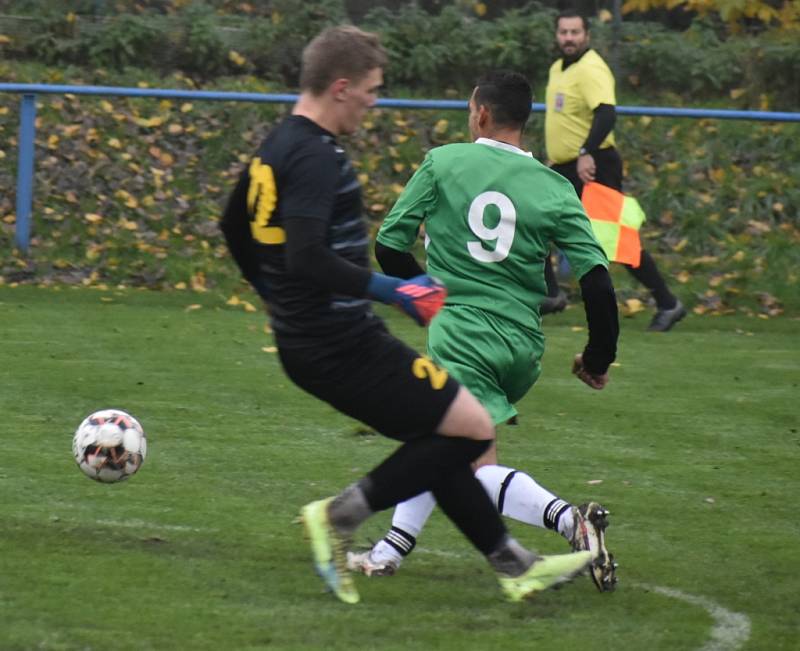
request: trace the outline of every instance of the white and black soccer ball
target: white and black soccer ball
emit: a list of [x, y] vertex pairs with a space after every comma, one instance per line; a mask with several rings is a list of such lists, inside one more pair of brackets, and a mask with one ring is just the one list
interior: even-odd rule
[[75, 460], [81, 470], [90, 478], [105, 483], [113, 483], [125, 480], [137, 472], [145, 460], [147, 449], [146, 435], [140, 423], [130, 414], [118, 409], [105, 409], [93, 413], [84, 419], [74, 434], [72, 448]]

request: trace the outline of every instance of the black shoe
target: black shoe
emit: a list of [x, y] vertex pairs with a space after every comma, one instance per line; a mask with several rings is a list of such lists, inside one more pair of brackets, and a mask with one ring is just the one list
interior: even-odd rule
[[686, 316], [687, 312], [680, 300], [677, 300], [675, 307], [668, 309], [659, 309], [654, 316], [648, 328], [648, 331], [665, 332], [671, 329], [675, 324]]
[[552, 297], [548, 296], [540, 305], [540, 315], [562, 312], [565, 309], [568, 303], [567, 295], [562, 290], [557, 295]]

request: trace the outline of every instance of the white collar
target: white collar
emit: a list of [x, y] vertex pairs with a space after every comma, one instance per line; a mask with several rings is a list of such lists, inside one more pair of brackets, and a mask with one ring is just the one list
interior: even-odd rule
[[487, 138], [481, 137], [475, 140], [475, 143], [494, 147], [525, 156], [533, 158], [532, 153], [523, 150], [513, 145], [503, 142]]

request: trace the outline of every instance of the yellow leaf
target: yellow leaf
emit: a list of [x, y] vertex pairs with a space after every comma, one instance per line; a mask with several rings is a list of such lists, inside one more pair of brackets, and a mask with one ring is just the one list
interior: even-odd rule
[[434, 132], [438, 135], [442, 135], [447, 131], [449, 124], [448, 120], [444, 119], [439, 119], [434, 127]]
[[688, 243], [688, 238], [684, 238], [681, 240], [676, 244], [672, 247], [673, 251], [678, 252], [682, 251], [687, 245]]
[[115, 138], [112, 138], [108, 140], [108, 145], [113, 148], [116, 149], [120, 149], [122, 148], [122, 144], [119, 139]]
[[704, 264], [712, 264], [717, 262], [718, 260], [717, 256], [705, 255], [707, 256], [702, 256], [691, 259], [692, 264], [697, 264], [695, 265]]
[[266, 353], [276, 353], [278, 349], [274, 346], [266, 346], [261, 348], [262, 351]]
[[190, 277], [191, 288], [195, 291], [202, 292], [206, 291], [206, 280], [205, 275], [202, 271], [198, 271]]
[[95, 213], [87, 213], [83, 216], [85, 220], [91, 223], [99, 223], [104, 218], [100, 215]]
[[688, 271], [682, 269], [675, 277], [677, 281], [683, 284], [687, 283], [691, 278], [691, 276]]
[[242, 301], [242, 304], [245, 312], [253, 313], [258, 311], [257, 308], [250, 303], [246, 301]]
[[246, 62], [246, 58], [234, 50], [230, 50], [228, 54], [228, 59], [233, 63], [238, 66], [243, 66]]
[[113, 106], [110, 102], [106, 100], [102, 100], [100, 103], [100, 106], [105, 112], [110, 113], [114, 111], [114, 107]]
[[11, 39], [6, 35], [2, 34], [0, 34], [0, 44], [7, 44], [11, 43]]
[[742, 88], [735, 88], [730, 90], [730, 97], [735, 100], [741, 97], [746, 93], [746, 89]]
[[632, 316], [639, 312], [643, 311], [645, 309], [643, 304], [640, 300], [635, 298], [630, 298], [632, 299], [627, 299], [624, 303], [624, 310], [625, 316]]
[[157, 127], [163, 125], [164, 119], [158, 116], [156, 116], [148, 119], [144, 118], [136, 118], [135, 121], [137, 125], [148, 128], [153, 127]]
[[177, 135], [183, 133], [184, 130], [182, 126], [178, 124], [170, 124], [168, 128], [168, 132], [173, 135]]
[[652, 117], [648, 116], [642, 116], [640, 119], [640, 123], [645, 127], [649, 126], [652, 122]]
[[475, 13], [478, 17], [482, 17], [486, 15], [487, 11], [487, 7], [485, 3], [481, 2], [475, 3], [473, 8]]
[[189, 304], [185, 309], [185, 311], [192, 311], [197, 310], [202, 308], [202, 304]]
[[573, 332], [581, 332], [585, 330], [585, 328], [581, 326], [573, 326], [569, 329]]
[[709, 174], [710, 176], [715, 182], [720, 183], [725, 179], [726, 174], [724, 169], [720, 168], [713, 168]]
[[181, 281], [181, 282], [176, 283], [173, 288], [180, 290], [184, 290], [188, 287], [186, 283]]
[[240, 305], [241, 301], [238, 296], [234, 295], [233, 294], [226, 302], [227, 305], [231, 306], [235, 306]]

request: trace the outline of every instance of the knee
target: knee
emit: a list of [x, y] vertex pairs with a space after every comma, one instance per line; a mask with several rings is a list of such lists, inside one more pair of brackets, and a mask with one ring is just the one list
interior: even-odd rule
[[495, 437], [495, 430], [493, 422], [489, 414], [477, 399], [462, 386], [454, 401], [437, 430], [437, 433], [447, 436], [452, 436], [466, 438], [478, 441], [493, 442]]
[[481, 405], [479, 405], [480, 408], [475, 417], [476, 438], [480, 440], [485, 440], [493, 443], [495, 439], [495, 427], [491, 417], [486, 409]]

